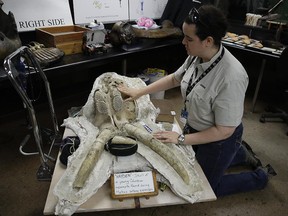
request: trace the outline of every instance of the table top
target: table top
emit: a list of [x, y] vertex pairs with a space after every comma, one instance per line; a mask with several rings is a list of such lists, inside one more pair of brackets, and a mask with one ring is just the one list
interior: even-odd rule
[[285, 20], [267, 20], [266, 22], [270, 24], [271, 23], [272, 24], [283, 25], [287, 25], [287, 21]]
[[[60, 72], [66, 70], [71, 70], [71, 68], [79, 67], [82, 71], [86, 67], [94, 67], [98, 66], [114, 61], [121, 59], [124, 59], [132, 55], [143, 52], [148, 52], [157, 49], [165, 48], [165, 47], [181, 45], [181, 38], [163, 38], [159, 39], [139, 39], [136, 43], [129, 45], [123, 45], [120, 49], [120, 47], [113, 48], [109, 51], [107, 53], [91, 55], [84, 55], [83, 53], [68, 55], [64, 56], [61, 60], [42, 70], [46, 73], [55, 72]], [[281, 53], [269, 50], [251, 49], [251, 48], [223, 41], [223, 45], [230, 47], [242, 50], [256, 54], [268, 57], [279, 58]], [[5, 72], [3, 67], [1, 65], [0, 70], [0, 80], [6, 80], [7, 76]]]
[[[143, 52], [148, 52], [152, 50], [173, 46], [181, 44], [181, 38], [170, 38], [152, 39], [148, 39], [142, 38], [144, 39], [138, 39], [135, 43], [128, 45], [123, 45], [120, 47], [113, 47], [106, 53], [90, 55], [85, 55], [81, 53], [69, 55], [65, 55], [60, 61], [54, 63], [48, 67], [47, 67], [42, 70], [46, 73], [55, 72], [59, 71], [60, 72], [64, 70], [71, 70], [71, 68], [75, 69], [75, 67], [79, 67], [82, 71], [86, 67], [94, 67], [102, 65], [120, 59], [124, 59], [132, 55]], [[0, 70], [0, 81], [8, 78], [5, 72], [3, 67], [1, 65]]]
[[[120, 201], [116, 199], [111, 199], [111, 190], [110, 185], [108, 180], [93, 196], [78, 208], [77, 213], [86, 212], [106, 211], [113, 210], [129, 209], [140, 208], [155, 207], [173, 205], [186, 204], [190, 204], [187, 201], [177, 196], [168, 188], [164, 191], [159, 191], [159, 194], [157, 196], [153, 196], [148, 199], [144, 197], [136, 198], [130, 198]], [[61, 164], [58, 154], [58, 158], [55, 167], [52, 179], [48, 193], [43, 213], [46, 215], [54, 215], [55, 207], [57, 203], [57, 197], [53, 193], [54, 187], [58, 182], [65, 171], [65, 167]], [[203, 182], [203, 192], [201, 198], [196, 202], [206, 202], [216, 200], [216, 197], [210, 185], [199, 164], [195, 160], [195, 168], [200, 178]], [[66, 128], [63, 137], [75, 135], [71, 130]]]
[[223, 41], [222, 40], [223, 45], [227, 47], [235, 48], [239, 50], [243, 50], [243, 51], [255, 54], [260, 55], [264, 57], [280, 58], [282, 51], [283, 50], [277, 50], [272, 48], [266, 47], [261, 48], [263, 49], [259, 49], [247, 46], [241, 45], [234, 43]]

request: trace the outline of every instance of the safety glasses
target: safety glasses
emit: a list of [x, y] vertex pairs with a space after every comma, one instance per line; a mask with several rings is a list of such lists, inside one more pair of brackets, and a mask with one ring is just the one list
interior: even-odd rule
[[190, 11], [188, 15], [188, 17], [193, 24], [199, 24], [199, 23], [201, 24], [207, 28], [208, 28], [208, 25], [201, 21], [200, 16], [198, 11], [194, 6]]
[[188, 16], [192, 23], [196, 24], [200, 21], [199, 14], [198, 10], [197, 9], [193, 7], [190, 11], [188, 15]]

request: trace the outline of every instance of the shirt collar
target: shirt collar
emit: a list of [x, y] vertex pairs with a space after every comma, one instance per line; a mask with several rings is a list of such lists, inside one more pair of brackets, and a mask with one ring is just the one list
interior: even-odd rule
[[197, 58], [196, 65], [199, 66], [200, 66], [200, 68], [204, 71], [220, 56], [222, 51], [222, 49], [224, 49], [223, 45], [221, 44], [220, 43], [220, 47], [217, 53], [213, 56], [209, 62], [200, 63], [200, 58]]

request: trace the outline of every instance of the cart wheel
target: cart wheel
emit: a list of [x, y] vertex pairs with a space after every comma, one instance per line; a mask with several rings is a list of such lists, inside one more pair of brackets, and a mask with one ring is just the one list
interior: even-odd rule
[[265, 123], [266, 121], [264, 117], [260, 117], [259, 121], [262, 123]]

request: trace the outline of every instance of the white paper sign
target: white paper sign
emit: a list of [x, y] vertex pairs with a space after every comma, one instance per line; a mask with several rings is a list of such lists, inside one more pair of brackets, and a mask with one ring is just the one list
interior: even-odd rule
[[130, 7], [129, 12], [130, 10], [130, 20], [132, 21], [136, 20], [141, 17], [146, 17], [154, 19], [158, 19], [161, 18], [163, 12], [168, 1], [169, 0], [130, 0], [129, 7]]
[[34, 28], [54, 26], [58, 26], [73, 25], [73, 22], [70, 9], [69, 2], [68, 0], [2, 0], [4, 4], [2, 7], [3, 10], [7, 15], [10, 10], [14, 15], [16, 21], [17, 27], [19, 32], [36, 30]]
[[114, 181], [115, 195], [134, 194], [145, 193], [154, 192], [155, 190], [152, 172], [148, 171], [149, 172], [138, 172], [124, 173], [114, 174]]
[[125, 21], [129, 19], [129, 13], [128, 0], [73, 0], [73, 4], [75, 21], [76, 24], [85, 24], [95, 21], [93, 20], [97, 20], [97, 22], [110, 23], [110, 22]]
[[107, 23], [111, 23], [119, 21], [133, 21], [143, 16], [155, 19], [161, 18], [163, 12], [168, 1], [169, 0], [73, 0], [75, 24], [87, 24], [95, 20], [99, 22]]

